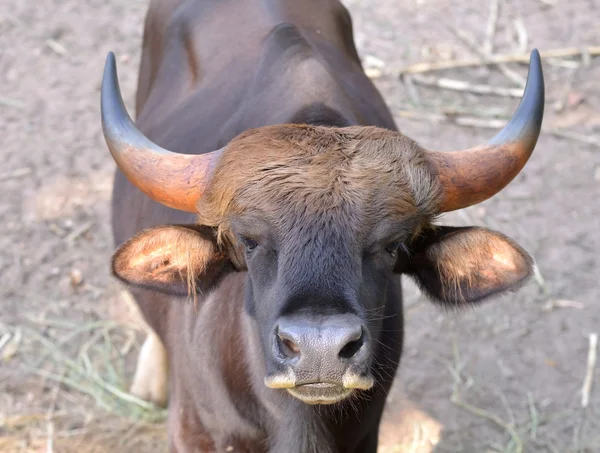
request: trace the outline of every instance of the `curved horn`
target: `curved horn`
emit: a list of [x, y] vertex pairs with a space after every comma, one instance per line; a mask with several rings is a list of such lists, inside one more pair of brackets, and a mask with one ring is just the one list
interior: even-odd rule
[[154, 200], [169, 207], [190, 212], [196, 212], [196, 203], [202, 194], [206, 179], [216, 159], [220, 154], [220, 150], [200, 155], [190, 155], [171, 152], [156, 145], [139, 131], [127, 112], [120, 91], [114, 53], [108, 52], [103, 77], [101, 95], [101, 112], [104, 137], [112, 155], [118, 166], [133, 185]]
[[500, 191], [519, 173], [532, 153], [540, 133], [543, 115], [545, 97], [543, 73], [539, 53], [535, 48], [531, 54], [528, 78], [522, 99], [510, 122], [487, 144], [466, 150], [451, 152], [427, 151], [427, 154], [437, 173], [443, 189], [442, 201], [439, 207], [439, 212], [447, 212], [467, 207], [482, 202]]

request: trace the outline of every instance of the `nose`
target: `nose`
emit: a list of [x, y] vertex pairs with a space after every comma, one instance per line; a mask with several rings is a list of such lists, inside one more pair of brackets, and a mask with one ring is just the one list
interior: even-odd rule
[[281, 318], [275, 330], [276, 338], [276, 352], [279, 359], [288, 363], [293, 366], [298, 365], [305, 369], [316, 369], [324, 367], [332, 371], [336, 369], [345, 369], [346, 365], [359, 361], [364, 358], [367, 347], [368, 334], [366, 329], [358, 317], [351, 315], [339, 315], [337, 316], [329, 316], [323, 320], [318, 321], [299, 318]]

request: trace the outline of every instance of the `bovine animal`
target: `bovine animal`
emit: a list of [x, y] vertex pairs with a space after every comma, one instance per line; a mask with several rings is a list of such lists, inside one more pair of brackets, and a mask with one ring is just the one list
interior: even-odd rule
[[403, 336], [401, 273], [413, 277], [437, 304], [460, 308], [521, 285], [531, 273], [532, 260], [522, 248], [500, 233], [479, 227], [462, 228], [434, 225], [436, 215], [482, 202], [504, 188], [524, 166], [538, 139], [543, 114], [544, 88], [539, 54], [533, 51], [525, 94], [511, 122], [488, 144], [456, 152], [428, 151], [398, 131], [389, 110], [361, 66], [354, 44], [350, 15], [337, 0], [153, 0], [146, 19], [136, 105], [136, 125], [128, 116], [119, 91], [114, 54], [107, 57], [102, 89], [102, 117], [105, 139], [118, 166], [113, 191], [113, 232], [118, 247], [112, 262], [114, 275], [127, 284], [152, 332], [140, 355], [133, 392], [159, 403], [166, 402], [164, 367], [169, 369], [169, 439], [172, 452], [376, 453], [381, 414], [401, 356]]

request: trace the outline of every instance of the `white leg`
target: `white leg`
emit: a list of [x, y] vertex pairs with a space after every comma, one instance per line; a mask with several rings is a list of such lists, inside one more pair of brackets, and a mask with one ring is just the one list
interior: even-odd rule
[[166, 406], [168, 399], [168, 360], [166, 348], [151, 327], [146, 324], [134, 298], [129, 291], [123, 290], [121, 295], [128, 313], [128, 321], [144, 330], [147, 335], [138, 356], [135, 374], [130, 389], [130, 393], [144, 400], [152, 402], [162, 407]]
[[168, 369], [167, 352], [163, 344], [156, 334], [149, 329], [147, 337], [140, 351], [138, 358], [135, 375], [130, 389], [130, 393], [140, 398], [154, 403], [162, 407], [166, 406], [168, 398]]

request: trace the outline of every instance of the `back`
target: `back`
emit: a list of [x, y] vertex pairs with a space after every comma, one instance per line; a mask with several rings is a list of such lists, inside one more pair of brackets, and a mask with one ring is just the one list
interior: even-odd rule
[[[180, 153], [201, 154], [221, 147], [245, 130], [268, 125], [287, 123], [304, 123], [336, 126], [373, 125], [395, 130], [396, 126], [382, 98], [362, 69], [354, 44], [351, 20], [346, 8], [336, 0], [279, 1], [257, 0], [240, 1], [187, 0], [159, 0], [151, 3], [146, 20], [137, 96], [137, 124], [141, 131], [157, 144]], [[117, 170], [113, 195], [113, 218], [122, 220], [112, 224], [117, 246], [142, 229], [161, 224], [193, 221], [193, 216], [155, 203], [141, 193]]]
[[139, 128], [162, 146], [185, 153], [198, 153], [218, 148], [248, 128], [290, 122], [305, 122], [298, 113], [310, 106], [321, 105], [338, 113], [347, 125], [374, 125], [395, 129], [394, 122], [381, 97], [363, 71], [354, 45], [350, 16], [342, 4], [335, 0], [281, 1], [252, 0], [242, 2], [236, 1], [190, 0], [165, 8], [163, 3], [153, 2], [147, 16], [145, 37], [157, 36], [162, 39], [149, 39], [143, 51], [137, 102]]

